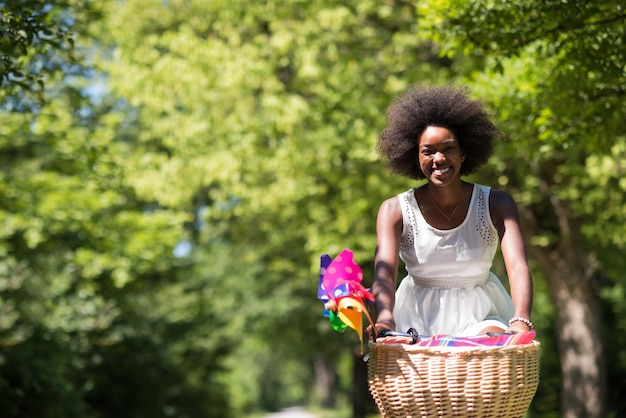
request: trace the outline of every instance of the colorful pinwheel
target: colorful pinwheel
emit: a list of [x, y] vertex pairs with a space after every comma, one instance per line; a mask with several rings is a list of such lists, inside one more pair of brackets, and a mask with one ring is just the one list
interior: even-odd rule
[[361, 343], [361, 351], [363, 351], [363, 326], [362, 317], [364, 313], [372, 326], [374, 325], [367, 309], [364, 304], [364, 300], [374, 301], [373, 295], [361, 284], [363, 277], [362, 269], [354, 260], [353, 252], [345, 248], [333, 259], [327, 254], [321, 255], [320, 278], [318, 290], [318, 297], [324, 304], [324, 315], [329, 317], [333, 329], [342, 333], [348, 326], [356, 331]]

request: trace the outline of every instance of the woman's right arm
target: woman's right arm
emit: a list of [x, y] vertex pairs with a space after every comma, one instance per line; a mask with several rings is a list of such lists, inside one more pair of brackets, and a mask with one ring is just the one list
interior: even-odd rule
[[376, 325], [377, 330], [384, 328], [395, 331], [395, 324], [393, 316], [399, 253], [399, 246], [402, 229], [402, 213], [398, 197], [393, 197], [383, 202], [378, 212], [376, 228], [377, 239], [375, 257], [375, 267], [372, 291], [375, 298], [375, 305], [377, 314]]

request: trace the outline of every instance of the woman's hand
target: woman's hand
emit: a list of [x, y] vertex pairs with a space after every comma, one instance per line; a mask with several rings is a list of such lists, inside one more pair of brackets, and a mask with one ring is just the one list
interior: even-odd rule
[[368, 337], [370, 340], [374, 340], [379, 334], [382, 329], [385, 329], [390, 331], [394, 331], [395, 329], [395, 324], [387, 322], [377, 322], [375, 325], [376, 333], [375, 337], [372, 325], [369, 325], [366, 329], [366, 333]]
[[528, 325], [520, 321], [516, 321], [511, 324], [507, 330], [507, 332], [512, 333], [510, 332], [517, 333], [521, 333], [530, 331], [531, 329]]

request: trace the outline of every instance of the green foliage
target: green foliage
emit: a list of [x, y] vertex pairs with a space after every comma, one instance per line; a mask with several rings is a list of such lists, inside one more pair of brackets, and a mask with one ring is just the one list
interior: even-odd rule
[[[540, 4], [525, 1], [499, 2], [477, 1], [419, 2], [421, 35], [433, 39], [439, 45], [441, 54], [463, 65], [454, 66], [460, 80], [471, 85], [475, 94], [488, 102], [510, 139], [499, 147], [485, 178], [496, 179], [500, 186], [513, 194], [525, 213], [535, 219], [535, 225], [529, 225], [529, 244], [543, 249], [545, 254], [556, 249], [581, 247], [580, 268], [588, 277], [590, 291], [604, 286], [604, 304], [611, 307], [617, 299], [605, 296], [619, 294], [626, 284], [622, 278], [626, 213], [624, 209], [623, 158], [626, 136], [623, 121], [625, 111], [626, 77], [624, 70], [624, 7], [620, 2], [547, 1]], [[614, 364], [622, 356], [616, 348], [625, 344], [616, 331], [622, 326], [609, 319], [604, 321], [607, 327], [606, 354], [612, 353], [609, 362]], [[538, 397], [546, 402], [533, 404], [535, 413], [545, 416], [544, 407], [553, 393], [558, 393], [558, 382], [550, 378], [542, 380]], [[542, 369], [554, 370], [555, 359], [546, 357], [546, 350], [556, 350], [550, 340], [544, 347]], [[571, 277], [560, 277], [556, 271], [543, 271], [543, 276], [572, 281]], [[608, 408], [614, 412], [624, 409], [614, 400]], [[617, 373], [610, 372], [612, 382], [623, 370]], [[537, 312], [543, 309], [539, 298]]]
[[38, 110], [37, 114], [4, 113], [1, 141], [3, 171], [0, 180], [3, 197], [0, 207], [3, 220], [0, 269], [0, 305], [4, 315], [0, 327], [0, 403], [6, 417], [109, 416], [228, 416], [228, 405], [222, 386], [213, 378], [229, 340], [209, 333], [204, 323], [219, 323], [222, 313], [211, 308], [206, 294], [195, 292], [203, 283], [186, 277], [190, 267], [172, 256], [175, 244], [185, 236], [184, 226], [189, 211], [146, 200], [133, 190], [133, 148], [117, 139], [126, 136], [123, 117], [106, 114], [99, 118], [97, 109], [88, 111], [92, 120], [87, 122], [82, 115], [88, 101], [74, 102], [75, 95], [59, 96]]
[[[542, 8], [527, 2], [420, 2], [416, 7], [409, 1], [280, 2], [127, 0], [115, 1], [55, 3], [48, 14], [35, 14], [40, 1], [11, 2], [13, 16], [40, 16], [32, 25], [49, 25], [61, 43], [37, 43], [35, 37], [25, 49], [4, 52], [27, 73], [49, 50], [64, 55], [71, 44], [89, 54], [82, 67], [63, 67], [65, 74], [46, 73], [47, 102], [40, 102], [34, 114], [19, 106], [4, 106], [0, 128], [0, 218], [0, 408], [6, 416], [83, 417], [127, 416], [228, 417], [300, 402], [325, 403], [309, 390], [315, 385], [314, 362], [321, 357], [338, 368], [336, 391], [342, 402], [352, 389], [351, 353], [358, 345], [356, 334], [333, 332], [315, 295], [320, 254], [352, 248], [369, 281], [377, 206], [382, 200], [413, 185], [388, 175], [373, 148], [391, 98], [414, 82], [441, 83], [453, 78], [471, 84], [476, 96], [488, 99], [509, 137], [481, 179], [509, 190], [523, 206], [546, 215], [531, 243], [548, 247], [558, 241], [558, 226], [545, 196], [562, 200], [579, 221], [586, 245], [602, 276], [607, 320], [619, 330], [625, 327], [619, 308], [625, 286], [620, 277], [625, 222], [623, 164], [626, 139], [623, 129], [623, 38], [615, 28], [624, 11], [612, 2], [599, 4], [548, 2]], [[559, 376], [551, 318], [554, 312], [540, 273], [535, 311], [544, 340], [542, 391], [535, 411], [547, 415], [556, 409]], [[9, 103], [19, 103], [40, 73], [31, 72], [32, 78], [2, 89]], [[624, 371], [623, 352], [609, 353], [619, 366], [610, 377], [618, 382]], [[53, 18], [86, 16], [66, 24]], [[609, 334], [622, 347], [621, 334]]]
[[52, 2], [39, 0], [13, 0], [0, 2], [0, 104], [3, 108], [23, 110], [34, 109], [54, 95], [46, 93], [46, 83], [54, 79], [57, 74], [76, 75], [83, 73], [85, 66], [81, 64], [81, 54], [75, 47], [76, 34], [84, 30], [84, 22], [98, 19], [99, 13], [96, 3], [88, 0], [57, 0]]
[[[256, 402], [271, 402], [264, 407], [275, 407], [288, 401], [305, 400], [306, 391], [298, 389], [282, 398], [285, 375], [298, 372], [301, 388], [312, 385], [311, 367], [301, 370], [303, 359], [315, 352], [332, 358], [356, 342], [347, 335], [336, 337], [321, 314], [321, 304], [314, 298], [320, 253], [335, 254], [346, 246], [355, 250], [367, 273], [374, 246], [374, 222], [377, 206], [383, 199], [409, 186], [388, 178], [373, 148], [383, 122], [384, 110], [393, 96], [412, 82], [426, 78], [444, 80], [446, 70], [432, 71], [438, 59], [412, 36], [417, 18], [411, 2], [348, 1], [340, 5], [297, 1], [251, 4], [247, 2], [171, 2], [155, 5], [145, 0], [109, 4], [107, 25], [97, 39], [110, 42], [110, 49], [99, 47], [103, 57], [97, 64], [108, 74], [109, 88], [137, 111], [138, 134], [131, 140], [136, 154], [130, 186], [138, 196], [161, 205], [190, 208], [205, 226], [192, 234], [198, 252], [210, 252], [216, 239], [224, 237], [233, 254], [226, 258], [234, 265], [246, 266], [240, 277], [227, 280], [237, 290], [236, 279], [243, 281], [246, 292], [238, 293], [243, 301], [237, 311], [247, 329], [254, 329], [252, 354], [268, 366], [246, 367], [248, 381], [231, 382], [247, 362], [239, 351], [227, 364], [236, 369], [228, 382], [241, 409], [251, 407]], [[260, 392], [237, 388], [254, 386], [253, 377], [259, 378]], [[133, 20], [130, 26], [115, 23]]]

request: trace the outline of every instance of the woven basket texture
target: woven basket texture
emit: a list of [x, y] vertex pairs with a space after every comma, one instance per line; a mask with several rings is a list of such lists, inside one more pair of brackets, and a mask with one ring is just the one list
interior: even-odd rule
[[370, 342], [370, 357], [368, 363], [368, 377], [370, 391], [383, 418], [448, 417], [488, 418], [493, 417], [524, 417], [535, 394], [539, 381], [539, 342], [533, 340], [532, 344], [497, 347], [429, 347], [401, 344], [389, 344]]

